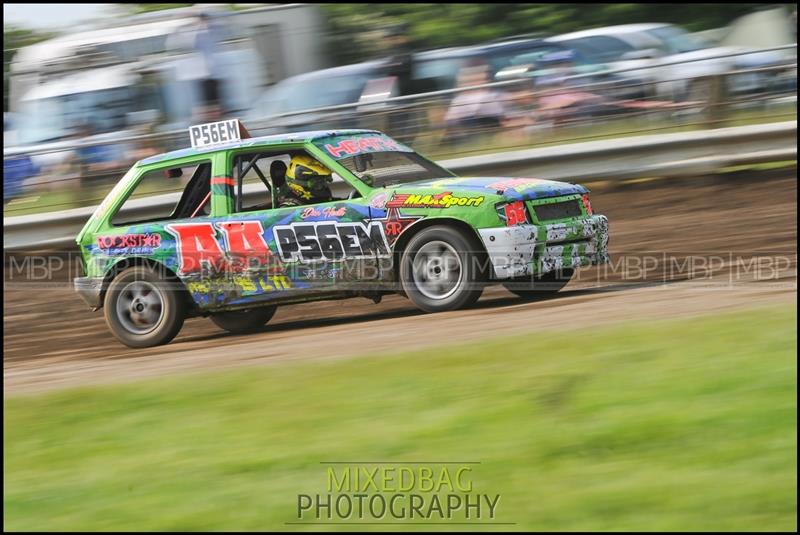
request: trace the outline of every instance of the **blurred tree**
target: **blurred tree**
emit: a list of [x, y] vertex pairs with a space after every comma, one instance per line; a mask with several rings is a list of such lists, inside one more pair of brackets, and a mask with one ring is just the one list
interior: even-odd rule
[[[409, 25], [412, 44], [416, 49], [422, 49], [473, 44], [512, 35], [533, 33], [551, 35], [587, 28], [638, 22], [664, 22], [678, 24], [690, 31], [698, 31], [725, 26], [738, 17], [758, 9], [780, 5], [789, 6], [789, 11], [795, 8], [793, 4], [733, 3], [706, 4], [702, 3], [666, 4], [645, 3], [635, 4], [582, 4], [406, 3], [372, 4], [339, 3], [320, 5], [328, 17], [329, 27], [328, 44], [335, 64], [347, 64], [387, 55], [390, 51], [381, 46], [381, 29], [388, 25], [404, 22]], [[194, 5], [195, 4], [126, 4], [135, 14]], [[256, 7], [248, 4], [228, 4], [233, 9]]]
[[[187, 7], [197, 5], [193, 3], [166, 3], [156, 4], [138, 3], [136, 4], [120, 4], [123, 6], [127, 7], [130, 12], [134, 14], [138, 14], [170, 9]], [[258, 5], [248, 4], [239, 4], [234, 3], [230, 4], [225, 4], [229, 9], [236, 10], [250, 9], [251, 8], [258, 7]]]
[[39, 31], [8, 24], [4, 24], [4, 112], [8, 111], [9, 99], [9, 94], [10, 66], [14, 56], [19, 48], [33, 44], [54, 37], [56, 34], [52, 32]]
[[173, 4], [169, 3], [155, 3], [151, 4], [143, 3], [138, 3], [136, 4], [128, 4], [129, 8], [136, 14], [145, 13], [169, 9], [187, 7], [195, 5], [191, 3], [177, 3]]
[[[330, 28], [329, 45], [337, 64], [351, 63], [385, 55], [388, 51], [381, 48], [379, 31], [382, 26], [402, 22], [408, 23], [410, 36], [415, 48], [422, 49], [473, 44], [512, 35], [533, 33], [551, 35], [577, 30], [617, 24], [644, 22], [663, 22], [677, 24], [690, 31], [700, 31], [724, 26], [741, 16], [755, 10], [776, 5], [752, 3], [732, 4], [496, 4], [342, 4], [322, 5], [328, 16]], [[793, 10], [794, 4], [779, 4], [789, 6]]]
[[[473, 44], [518, 34], [554, 35], [576, 30], [609, 25], [642, 22], [664, 22], [677, 24], [692, 32], [725, 26], [738, 17], [758, 9], [784, 5], [792, 12], [796, 8], [795, 4], [726, 3], [722, 4], [499, 4], [437, 4], [433, 3], [409, 4], [362, 4], [342, 3], [320, 5], [327, 15], [329, 25], [328, 46], [335, 64], [347, 64], [392, 54], [382, 44], [382, 29], [391, 24], [408, 23], [409, 37], [414, 48], [423, 49]], [[4, 111], [8, 105], [8, 72], [10, 61], [17, 48], [50, 38], [53, 34], [4, 25]], [[190, 3], [158, 4], [120, 4], [134, 14], [195, 5]], [[247, 4], [228, 4], [234, 9], [253, 7]]]

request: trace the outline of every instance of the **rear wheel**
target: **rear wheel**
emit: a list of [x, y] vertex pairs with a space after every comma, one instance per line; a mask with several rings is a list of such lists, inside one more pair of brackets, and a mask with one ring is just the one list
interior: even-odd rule
[[113, 279], [106, 293], [104, 301], [104, 312], [106, 321], [113, 335], [125, 345], [136, 348], [150, 347], [168, 343], [178, 334], [184, 322], [186, 311], [186, 302], [177, 282], [163, 277], [151, 268], [143, 266], [135, 266], [125, 270]]
[[255, 332], [264, 326], [275, 314], [277, 306], [267, 306], [249, 310], [226, 312], [213, 314], [209, 317], [217, 326], [229, 332], [239, 334]]
[[574, 274], [574, 269], [565, 269], [563, 270], [558, 270], [530, 278], [520, 279], [516, 279], [504, 283], [505, 288], [518, 296], [528, 300], [551, 295], [556, 293], [565, 287], [571, 279]]
[[400, 281], [405, 294], [420, 308], [429, 312], [435, 312], [459, 309], [473, 304], [479, 299], [483, 289], [483, 284], [478, 247], [461, 232], [451, 227], [435, 226], [423, 230], [412, 238], [402, 255], [400, 267]]

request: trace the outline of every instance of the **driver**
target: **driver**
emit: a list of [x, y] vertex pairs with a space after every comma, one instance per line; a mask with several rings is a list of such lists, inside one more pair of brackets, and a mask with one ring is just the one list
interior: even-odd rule
[[286, 185], [279, 193], [279, 207], [297, 206], [332, 201], [333, 197], [329, 185], [333, 180], [331, 171], [314, 159], [306, 155], [293, 156], [286, 172]]

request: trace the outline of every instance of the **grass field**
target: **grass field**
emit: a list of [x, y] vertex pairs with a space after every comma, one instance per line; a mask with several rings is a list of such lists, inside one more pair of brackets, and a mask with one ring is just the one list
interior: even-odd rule
[[[511, 523], [501, 529], [566, 530], [793, 530], [797, 528], [796, 429], [797, 361], [796, 312], [793, 306], [659, 323], [622, 325], [613, 329], [544, 333], [463, 346], [432, 328], [430, 342], [445, 345], [425, 351], [333, 361], [291, 362], [214, 374], [174, 377], [123, 385], [79, 389], [44, 395], [16, 397], [4, 400], [4, 527], [8, 530], [201, 530], [295, 530], [297, 494], [325, 492], [325, 461], [476, 461], [472, 478], [477, 491], [501, 494], [496, 521]], [[451, 529], [498, 529], [484, 526], [445, 526]]]

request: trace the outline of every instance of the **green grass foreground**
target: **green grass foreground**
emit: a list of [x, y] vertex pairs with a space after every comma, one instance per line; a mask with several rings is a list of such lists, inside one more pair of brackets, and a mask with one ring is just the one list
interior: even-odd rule
[[[565, 530], [796, 530], [797, 410], [796, 309], [783, 307], [717, 316], [603, 329], [543, 332], [464, 346], [433, 327], [427, 335], [439, 348], [403, 354], [321, 362], [287, 362], [220, 373], [164, 378], [123, 385], [78, 389], [45, 395], [14, 397], [4, 400], [4, 526], [6, 530], [295, 530], [297, 494], [326, 493], [325, 461], [479, 461], [471, 473], [475, 491], [501, 495], [494, 521], [513, 523], [500, 529]], [[485, 526], [438, 526], [453, 529], [498, 529]]]

